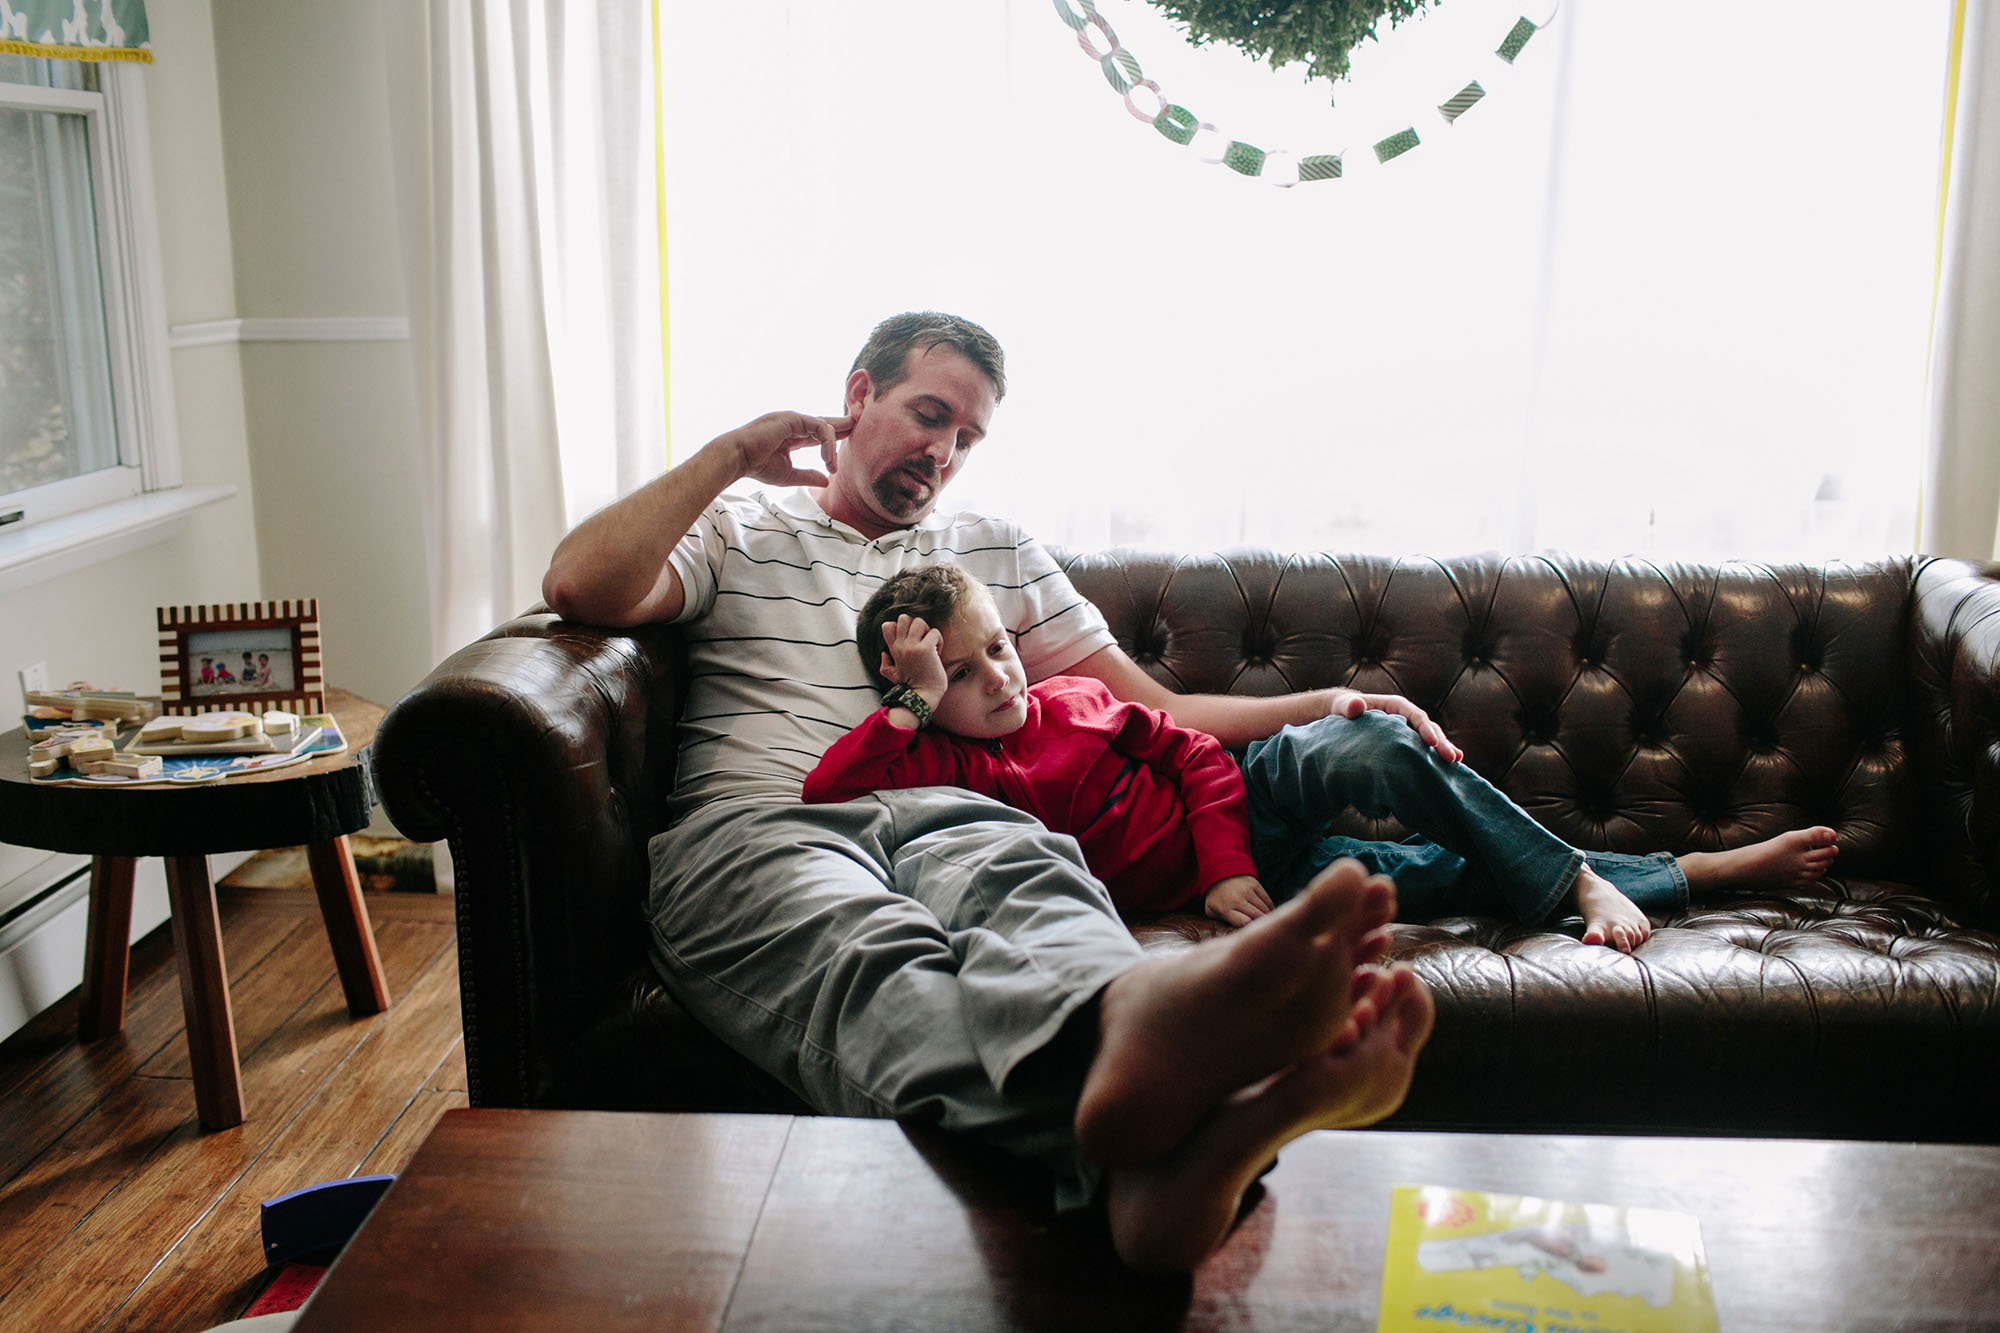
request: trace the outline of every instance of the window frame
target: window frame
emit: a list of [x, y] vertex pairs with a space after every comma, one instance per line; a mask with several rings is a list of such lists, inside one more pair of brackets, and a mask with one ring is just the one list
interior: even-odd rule
[[88, 474], [0, 496], [0, 516], [21, 509], [21, 520], [0, 527], [0, 533], [23, 536], [37, 525], [102, 512], [111, 533], [128, 526], [114, 506], [180, 486], [182, 478], [172, 387], [164, 290], [144, 93], [139, 71], [118, 62], [99, 62], [97, 92], [0, 81], [0, 107], [81, 115], [85, 120], [100, 287], [103, 301], [116, 463]]

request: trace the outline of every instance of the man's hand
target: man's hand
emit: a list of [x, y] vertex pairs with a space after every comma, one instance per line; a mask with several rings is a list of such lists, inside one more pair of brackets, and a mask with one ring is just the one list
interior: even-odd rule
[[[836, 468], [837, 442], [853, 431], [853, 417], [827, 418], [784, 411], [768, 413], [721, 437], [718, 443], [727, 443], [735, 452], [739, 477], [747, 476], [771, 485], [821, 487], [828, 485], [830, 475]], [[825, 471], [796, 467], [791, 457], [794, 450], [813, 446], [819, 447]]]
[[1447, 738], [1442, 728], [1428, 717], [1427, 713], [1408, 699], [1399, 695], [1377, 695], [1336, 688], [1329, 715], [1352, 719], [1369, 710], [1381, 711], [1402, 717], [1437, 754], [1444, 762], [1457, 764], [1463, 757], [1463, 751]]
[[885, 648], [879, 670], [886, 679], [910, 686], [934, 708], [944, 695], [949, 683], [941, 655], [941, 631], [929, 626], [922, 618], [903, 614], [894, 623], [885, 622], [882, 626]]
[[1209, 887], [1205, 894], [1204, 905], [1207, 914], [1232, 926], [1240, 927], [1273, 910], [1272, 900], [1255, 877], [1240, 875], [1226, 878]]

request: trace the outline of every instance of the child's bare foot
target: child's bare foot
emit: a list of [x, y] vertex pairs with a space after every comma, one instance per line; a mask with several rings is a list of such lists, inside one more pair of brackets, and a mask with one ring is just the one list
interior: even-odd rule
[[1313, 1129], [1355, 1128], [1375, 1122], [1395, 1109], [1406, 1094], [1416, 1056], [1431, 1031], [1434, 1010], [1428, 993], [1406, 967], [1385, 972], [1359, 972], [1350, 1026], [1342, 1041], [1258, 1086], [1231, 1097], [1203, 1121], [1170, 1156], [1149, 1166], [1112, 1171], [1106, 1206], [1115, 1247], [1128, 1266], [1144, 1271], [1183, 1271], [1194, 1267], [1226, 1237], [1246, 1189], [1281, 1147]]
[[1075, 1119], [1078, 1143], [1089, 1157], [1108, 1167], [1158, 1161], [1179, 1146], [1200, 1119], [1233, 1094], [1331, 1046], [1348, 1022], [1355, 967], [1381, 953], [1379, 930], [1394, 916], [1394, 888], [1385, 877], [1369, 877], [1358, 863], [1344, 860], [1330, 867], [1293, 900], [1242, 928], [1182, 953], [1145, 960], [1107, 985], [1098, 1002], [1098, 1048], [1084, 1080]]
[[1778, 888], [1802, 886], [1826, 875], [1838, 855], [1835, 831], [1822, 825], [1793, 831], [1747, 846], [1714, 853], [1691, 853], [1675, 858], [1693, 891], [1742, 890], [1770, 887]]
[[1568, 902], [1584, 917], [1585, 928], [1581, 941], [1593, 945], [1607, 945], [1629, 954], [1652, 934], [1651, 923], [1643, 911], [1613, 885], [1589, 869], [1586, 864], [1577, 874]]

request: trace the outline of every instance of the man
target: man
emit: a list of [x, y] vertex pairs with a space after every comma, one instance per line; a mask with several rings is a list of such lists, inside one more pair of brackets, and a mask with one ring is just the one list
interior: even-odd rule
[[[1428, 996], [1407, 969], [1377, 969], [1394, 888], [1348, 862], [1334, 867], [1291, 903], [1232, 935], [1169, 958], [1145, 959], [1071, 841], [996, 802], [948, 787], [884, 793], [839, 805], [803, 806], [799, 786], [824, 749], [879, 704], [853, 650], [853, 616], [874, 587], [907, 565], [951, 558], [990, 587], [1031, 681], [1059, 673], [1095, 676], [1116, 693], [1236, 745], [1330, 712], [1380, 708], [1401, 714], [1447, 760], [1459, 754], [1408, 700], [1330, 690], [1265, 700], [1173, 695], [1142, 673], [1039, 546], [1008, 524], [974, 515], [936, 516], [937, 498], [985, 435], [1006, 384], [1001, 350], [983, 328], [950, 316], [914, 313], [878, 325], [847, 379], [843, 417], [774, 412], [718, 437], [681, 465], [582, 523], [558, 546], [542, 591], [564, 617], [617, 627], [675, 619], [688, 624], [691, 666], [671, 829], [653, 842], [652, 955], [677, 998], [722, 1038], [827, 1113], [906, 1117], [977, 1135], [1051, 1169], [1061, 1206], [1102, 1200], [1120, 1256], [1138, 1268], [1189, 1268], [1224, 1238], [1242, 1192], [1282, 1144], [1311, 1129], [1370, 1124], [1399, 1105], [1433, 1016]], [[723, 494], [743, 478], [805, 490], [745, 499]], [[795, 466], [793, 451], [815, 446], [826, 471]]]

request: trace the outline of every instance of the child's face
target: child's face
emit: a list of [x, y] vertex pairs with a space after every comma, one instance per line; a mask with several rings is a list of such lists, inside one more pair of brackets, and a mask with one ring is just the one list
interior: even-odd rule
[[998, 738], [1021, 728], [1027, 717], [1025, 673], [1012, 642], [988, 593], [975, 586], [942, 632], [941, 655], [948, 681], [946, 692], [933, 711], [935, 725], [946, 731], [971, 738]]

